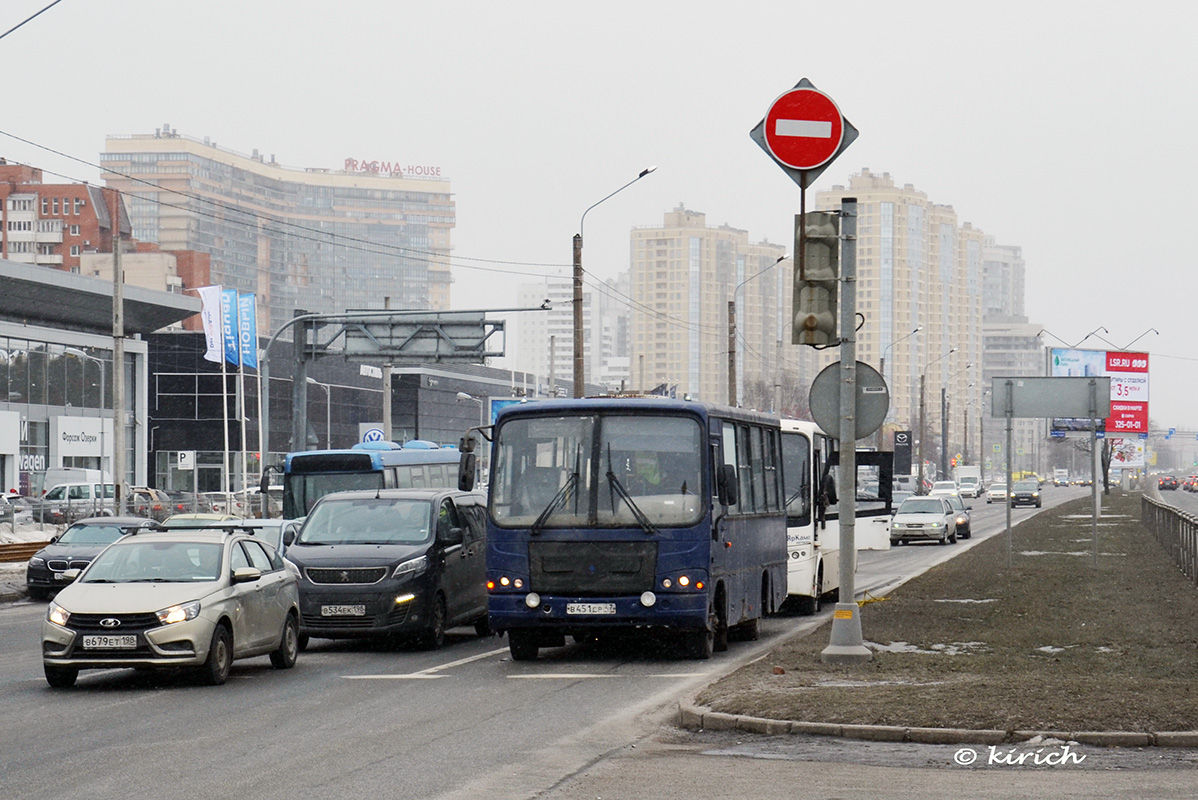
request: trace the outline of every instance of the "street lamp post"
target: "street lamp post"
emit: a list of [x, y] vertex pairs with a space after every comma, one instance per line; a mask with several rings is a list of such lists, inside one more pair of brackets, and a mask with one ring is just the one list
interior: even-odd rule
[[[916, 326], [911, 332], [896, 340], [883, 349], [882, 353], [879, 360], [879, 373], [882, 377], [884, 382], [886, 382], [885, 371], [885, 361], [887, 352], [896, 345], [920, 332], [923, 326]], [[882, 449], [885, 425], [882, 425], [877, 432], [876, 448], [879, 452]], [[893, 405], [891, 405], [889, 411], [893, 413]]]
[[582, 263], [583, 231], [586, 213], [629, 186], [655, 171], [657, 166], [651, 166], [639, 172], [638, 176], [590, 206], [584, 211], [580, 220], [579, 233], [573, 237], [573, 341], [574, 348], [573, 369], [573, 397], [578, 398], [582, 397], [585, 391], [585, 365], [583, 349], [583, 272]]
[[939, 468], [941, 476], [948, 474], [948, 413], [947, 386], [953, 377], [972, 368], [973, 364], [969, 363], [965, 367], [950, 375], [945, 380], [941, 392], [941, 449], [939, 463]]
[[728, 371], [729, 379], [728, 404], [732, 406], [738, 406], [740, 401], [736, 362], [736, 338], [737, 334], [736, 317], [736, 295], [748, 282], [760, 276], [788, 258], [790, 254], [782, 254], [774, 262], [748, 278], [743, 280], [735, 287], [728, 305], [729, 323], [729, 360]]
[[927, 372], [931, 365], [957, 351], [957, 347], [953, 347], [949, 351], [927, 363], [920, 375], [920, 394], [918, 462], [918, 474], [917, 493], [922, 493], [925, 473], [924, 467], [925, 457], [926, 425], [926, 409], [925, 388]]
[[326, 391], [326, 449], [332, 450], [331, 433], [331, 385], [316, 380], [310, 377], [305, 377], [308, 384], [321, 386]]
[[81, 350], [71, 347], [65, 347], [64, 354], [94, 362], [99, 366], [100, 378], [100, 406], [98, 414], [100, 421], [100, 446], [99, 465], [102, 479], [104, 474], [105, 438], [104, 425], [106, 372], [105, 363], [102, 359], [88, 354]]

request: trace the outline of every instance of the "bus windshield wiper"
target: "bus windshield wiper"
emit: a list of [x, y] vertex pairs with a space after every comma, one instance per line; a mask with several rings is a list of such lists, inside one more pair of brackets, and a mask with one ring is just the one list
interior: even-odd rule
[[612, 467], [611, 446], [609, 442], [608, 447], [608, 467], [606, 475], [610, 485], [610, 498], [613, 516], [615, 515], [616, 507], [615, 498], [617, 494], [628, 506], [637, 522], [642, 526], [646, 533], [657, 534], [659, 531], [636, 504], [628, 492], [616, 476]]
[[564, 505], [570, 494], [574, 492], [579, 480], [579, 476], [577, 470], [568, 476], [566, 482], [558, 491], [549, 503], [532, 524], [529, 530], [531, 534], [539, 534], [544, 527], [550, 517], [560, 506]]

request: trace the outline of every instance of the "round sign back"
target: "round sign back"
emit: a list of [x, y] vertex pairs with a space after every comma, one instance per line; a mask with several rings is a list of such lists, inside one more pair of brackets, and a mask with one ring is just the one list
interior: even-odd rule
[[[889, 393], [884, 379], [878, 371], [867, 364], [856, 361], [856, 392], [855, 439], [863, 439], [875, 433], [882, 426], [889, 408]], [[840, 380], [841, 364], [834, 363], [822, 370], [813, 381], [809, 396], [809, 404], [813, 420], [832, 438], [840, 439], [841, 406], [840, 399]]]
[[774, 101], [765, 119], [765, 140], [771, 154], [781, 163], [794, 169], [805, 170], [817, 168], [832, 159], [839, 150], [844, 133], [844, 121], [839, 109], [830, 97], [812, 88], [796, 88], [785, 93]]

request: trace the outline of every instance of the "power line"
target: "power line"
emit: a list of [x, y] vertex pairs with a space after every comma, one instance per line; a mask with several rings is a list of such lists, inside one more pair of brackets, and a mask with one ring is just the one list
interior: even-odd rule
[[2, 39], [51, 8], [63, 0], [54, 0], [52, 2], [37, 12], [1, 34], [0, 35], [0, 39]]

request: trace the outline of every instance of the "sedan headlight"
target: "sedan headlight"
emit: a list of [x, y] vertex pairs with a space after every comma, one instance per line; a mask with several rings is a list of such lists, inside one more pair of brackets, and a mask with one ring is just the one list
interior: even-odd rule
[[56, 603], [52, 602], [48, 605], [47, 616], [47, 620], [51, 623], [60, 626], [65, 627], [70, 617], [70, 612]]
[[156, 616], [161, 624], [166, 625], [187, 621], [196, 618], [199, 614], [201, 606], [199, 601], [193, 601], [188, 603], [176, 605], [167, 608], [156, 612]]
[[422, 556], [400, 563], [394, 570], [392, 577], [395, 578], [408, 574], [418, 574], [424, 571], [428, 565], [428, 560], [426, 556]]
[[32, 566], [36, 566], [40, 567], [45, 565], [45, 559], [38, 556], [34, 556], [30, 558], [29, 564]]

